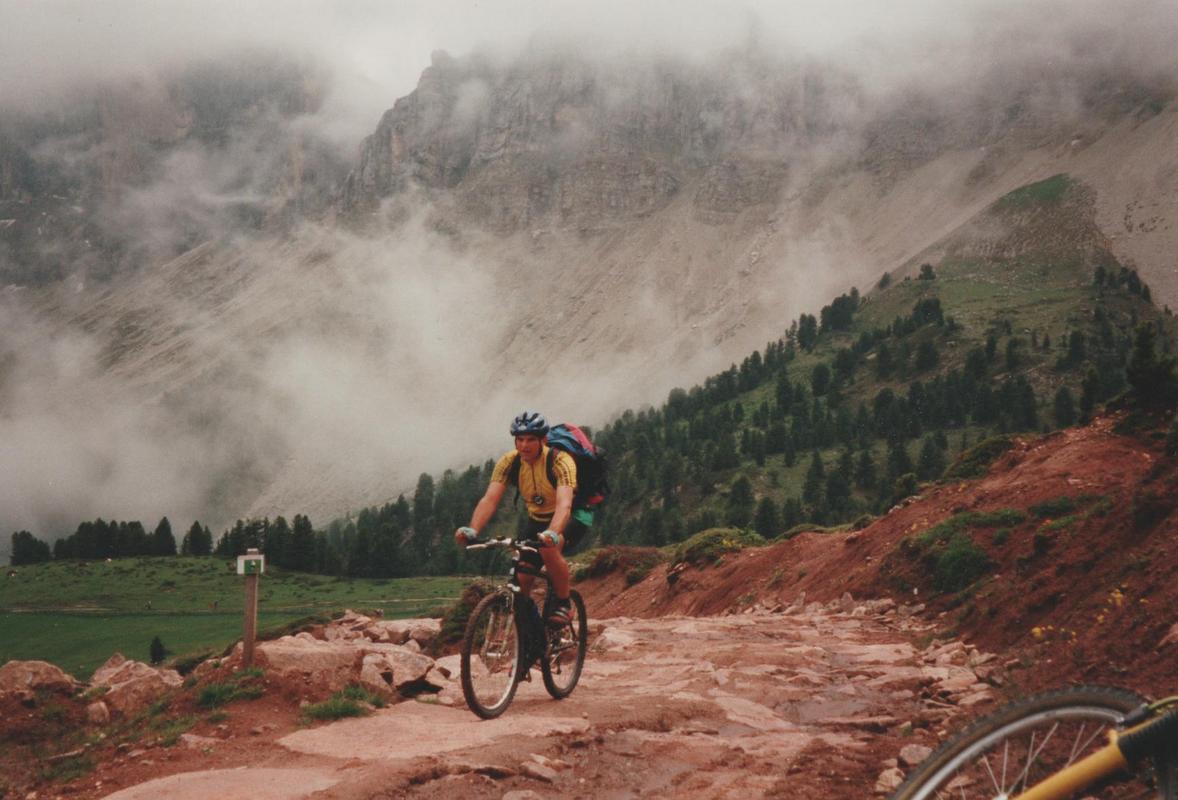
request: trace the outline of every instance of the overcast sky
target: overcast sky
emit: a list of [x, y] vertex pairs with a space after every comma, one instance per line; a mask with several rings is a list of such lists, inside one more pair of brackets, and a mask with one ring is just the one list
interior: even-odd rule
[[[592, 3], [545, 0], [343, 0], [336, 2], [289, 0], [0, 0], [0, 104], [40, 104], [81, 79], [122, 77], [195, 58], [221, 58], [245, 45], [310, 55], [327, 64], [336, 77], [330, 111], [358, 129], [368, 126], [398, 97], [411, 91], [434, 48], [459, 56], [477, 47], [514, 52], [532, 37], [563, 38], [576, 43], [670, 51], [683, 56], [704, 55], [754, 37], [791, 53], [832, 55], [867, 72], [902, 68], [928, 69], [920, 55], [936, 48], [939, 69], [950, 68], [950, 59], [977, 61], [1001, 55], [984, 51], [1015, 43], [1005, 31], [1012, 26], [1036, 38], [1084, 25], [1100, 31], [1100, 49], [1149, 46], [1149, 40], [1172, 43], [1178, 21], [1178, 0], [952, 0], [861, 0], [713, 2], [709, 0], [596, 0]], [[957, 46], [978, 40], [979, 30], [984, 46]]]

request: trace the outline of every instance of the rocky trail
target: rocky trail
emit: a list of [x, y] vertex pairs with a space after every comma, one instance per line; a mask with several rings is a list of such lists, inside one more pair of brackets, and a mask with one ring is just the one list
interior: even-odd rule
[[[188, 748], [151, 752], [104, 767], [73, 795], [131, 800], [159, 797], [339, 798], [446, 797], [504, 798], [555, 797], [862, 797], [895, 785], [905, 764], [921, 760], [945, 720], [995, 699], [989, 680], [1000, 683], [995, 658], [954, 642], [923, 650], [914, 645], [931, 627], [888, 599], [857, 604], [846, 597], [840, 601], [713, 617], [614, 618], [597, 623], [581, 683], [570, 699], [551, 701], [538, 678], [523, 685], [504, 717], [483, 723], [465, 709], [456, 680], [447, 682], [441, 692], [380, 710], [365, 718], [299, 729], [291, 725], [256, 727], [242, 735], [187, 736]], [[180, 762], [161, 770], [160, 756]]]

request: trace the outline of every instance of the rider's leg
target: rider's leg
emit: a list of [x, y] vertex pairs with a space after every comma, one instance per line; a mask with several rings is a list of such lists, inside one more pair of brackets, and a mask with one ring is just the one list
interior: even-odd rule
[[540, 547], [540, 552], [549, 576], [552, 581], [555, 594], [558, 599], [568, 599], [570, 590], [570, 574], [568, 566], [561, 552], [563, 545], [558, 547]]
[[570, 571], [563, 554], [565, 548], [575, 549], [587, 531], [584, 525], [575, 519], [570, 521], [565, 530], [564, 540], [559, 548], [546, 547], [539, 549], [553, 583], [553, 587], [557, 598], [567, 600], [569, 596], [570, 586]]
[[516, 578], [521, 590], [521, 594], [526, 597], [530, 597], [535, 579], [533, 575], [517, 574]]

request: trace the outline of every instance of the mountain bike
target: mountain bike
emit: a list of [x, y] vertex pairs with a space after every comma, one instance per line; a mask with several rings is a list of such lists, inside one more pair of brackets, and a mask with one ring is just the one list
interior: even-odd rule
[[[483, 598], [472, 611], [466, 626], [461, 651], [461, 685], [469, 708], [482, 719], [492, 719], [502, 714], [510, 704], [521, 680], [530, 680], [530, 669], [538, 660], [545, 689], [554, 699], [563, 699], [573, 691], [581, 676], [587, 647], [588, 623], [583, 599], [575, 590], [570, 592], [570, 621], [560, 625], [547, 624], [555, 599], [552, 583], [546, 571], [520, 559], [524, 552], [538, 553], [535, 542], [499, 538], [467, 545], [466, 550], [507, 549], [512, 551], [508, 580]], [[521, 592], [518, 575], [530, 575], [540, 578], [545, 584], [543, 611], [538, 614], [534, 602]]]
[[1132, 692], [1100, 686], [1080, 686], [1028, 696], [975, 721], [943, 744], [919, 765], [892, 796], [892, 800], [988, 798], [992, 800], [1064, 800], [1068, 798], [1160, 798], [1178, 800], [1178, 696], [1151, 703]]

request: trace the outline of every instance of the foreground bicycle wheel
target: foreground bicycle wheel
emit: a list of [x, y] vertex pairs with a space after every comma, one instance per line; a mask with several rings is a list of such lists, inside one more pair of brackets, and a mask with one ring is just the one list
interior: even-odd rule
[[[931, 754], [892, 795], [892, 800], [933, 800], [937, 798], [1005, 800], [1014, 797], [1050, 775], [1107, 744], [1107, 733], [1130, 712], [1145, 701], [1131, 692], [1103, 687], [1084, 686], [1034, 695], [999, 710], [974, 722]], [[1160, 794], [1155, 771], [1147, 767], [1134, 776], [1119, 773], [1086, 790], [1081, 797], [1122, 800], [1173, 799], [1172, 793]], [[1169, 772], [1169, 765], [1161, 764], [1162, 771]], [[1172, 782], [1168, 776], [1162, 782]]]
[[541, 671], [545, 688], [553, 698], [562, 699], [573, 691], [581, 675], [587, 648], [588, 624], [584, 602], [579, 593], [574, 590], [570, 592], [572, 618], [567, 625], [549, 631], [549, 649], [546, 657], [541, 659]]
[[467, 623], [461, 651], [461, 684], [468, 707], [481, 718], [490, 719], [498, 716], [504, 712], [513, 698], [523, 669], [520, 637], [514, 616], [512, 595], [504, 590], [486, 596], [476, 605]]

